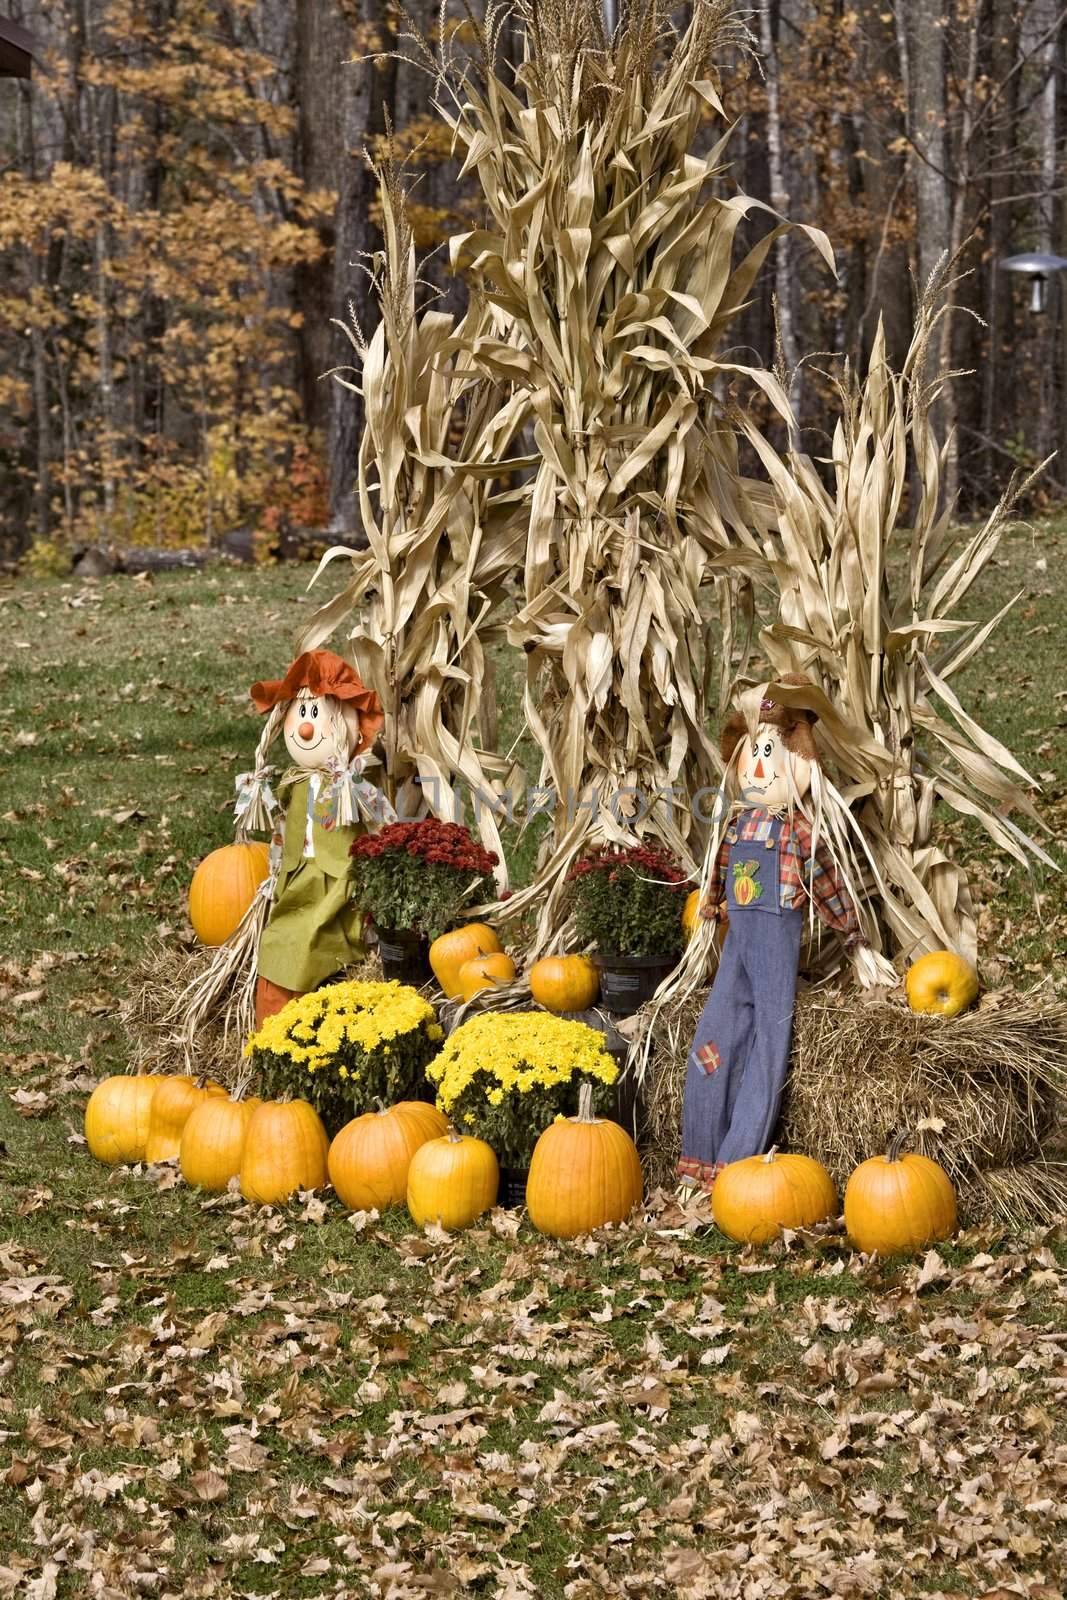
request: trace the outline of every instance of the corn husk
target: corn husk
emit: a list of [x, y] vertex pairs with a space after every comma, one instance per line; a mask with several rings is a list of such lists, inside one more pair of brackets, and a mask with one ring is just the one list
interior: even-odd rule
[[[671, 30], [668, 10], [650, 0], [629, 8], [609, 39], [596, 0], [536, 5], [519, 0], [525, 50], [513, 90], [495, 72], [487, 33], [478, 74], [445, 71], [442, 107], [467, 170], [479, 179], [487, 213], [486, 226], [451, 240], [452, 264], [492, 312], [493, 329], [470, 345], [471, 364], [526, 396], [538, 458], [524, 495], [523, 601], [507, 630], [508, 641], [526, 654], [525, 716], [543, 754], [539, 784], [555, 798], [553, 821], [532, 882], [496, 911], [505, 920], [537, 908], [531, 955], [559, 946], [565, 937], [564, 877], [575, 856], [592, 845], [654, 834], [695, 871], [704, 840], [691, 806], [696, 790], [714, 790], [722, 766], [707, 724], [723, 682], [702, 590], [738, 577], [722, 557], [752, 520], [748, 486], [738, 467], [733, 388], [761, 391], [784, 421], [792, 421], [787, 395], [774, 374], [726, 359], [722, 346], [778, 231], [736, 260], [737, 230], [759, 203], [725, 189], [726, 123], [718, 95], [716, 59], [747, 38], [727, 5], [698, 0], [683, 32]], [[803, 232], [832, 265], [830, 246], [817, 228]], [[709, 118], [721, 127], [706, 153], [697, 155]], [[728, 649], [733, 645], [736, 606], [724, 603]]]
[[360, 370], [358, 384], [339, 374], [339, 380], [362, 393], [366, 418], [357, 467], [360, 511], [370, 547], [355, 554], [345, 546], [327, 550], [312, 583], [337, 561], [349, 563], [348, 583], [313, 616], [300, 641], [300, 650], [319, 647], [339, 626], [347, 626], [362, 675], [379, 694], [385, 711], [386, 790], [402, 817], [432, 813], [458, 821], [469, 797], [482, 797], [472, 819], [484, 843], [499, 854], [498, 889], [508, 886], [498, 824], [499, 796], [513, 772], [481, 737], [493, 725], [495, 705], [486, 649], [504, 634], [500, 613], [509, 581], [521, 568], [525, 534], [524, 508], [504, 475], [524, 467], [516, 443], [528, 413], [527, 398], [472, 367], [469, 353], [491, 330], [490, 310], [478, 301], [459, 322], [446, 313], [418, 307], [419, 284], [406, 200], [396, 168], [387, 160], [379, 169], [386, 249], [374, 266], [381, 321], [369, 340], [355, 323], [345, 324]]

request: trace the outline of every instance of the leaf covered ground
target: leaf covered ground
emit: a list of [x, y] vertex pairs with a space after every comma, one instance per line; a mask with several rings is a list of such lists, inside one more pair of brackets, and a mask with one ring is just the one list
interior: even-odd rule
[[[230, 1196], [203, 1201], [166, 1169], [109, 1171], [90, 1160], [80, 1139], [83, 1098], [95, 1079], [128, 1059], [115, 1008], [151, 939], [178, 937], [191, 864], [226, 835], [233, 775], [247, 764], [257, 731], [246, 686], [285, 669], [291, 636], [308, 607], [304, 571], [9, 587], [0, 594], [5, 643], [0, 669], [0, 1000], [0, 1596], [360, 1596], [729, 1597], [1062, 1595], [1067, 1575], [1067, 1233], [1021, 1238], [974, 1232], [916, 1262], [865, 1263], [835, 1234], [747, 1254], [661, 1197], [641, 1225], [565, 1246], [543, 1241], [510, 1212], [455, 1238], [417, 1235], [401, 1216], [348, 1218], [331, 1195], [261, 1212]], [[1044, 809], [1062, 839], [1067, 808], [1063, 626], [1067, 534], [1053, 526], [1012, 535], [980, 598], [989, 609], [1023, 588], [1000, 645], [965, 687], [980, 715], [1045, 782]], [[1021, 876], [961, 831], [979, 897], [987, 980], [1028, 985], [1062, 960], [1067, 924], [1061, 883], [1045, 879], [1039, 917]], [[515, 730], [515, 690], [505, 681], [504, 723]]]

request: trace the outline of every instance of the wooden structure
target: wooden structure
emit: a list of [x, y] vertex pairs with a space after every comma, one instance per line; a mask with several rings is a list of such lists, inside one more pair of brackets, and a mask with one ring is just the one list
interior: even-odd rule
[[0, 17], [0, 77], [10, 77], [27, 79], [31, 77], [35, 43], [33, 36], [18, 24], [4, 17]]

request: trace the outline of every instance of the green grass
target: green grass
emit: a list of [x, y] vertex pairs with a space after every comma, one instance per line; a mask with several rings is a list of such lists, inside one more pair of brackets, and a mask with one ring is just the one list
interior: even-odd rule
[[[192, 864], [229, 835], [233, 776], [247, 765], [259, 730], [246, 687], [286, 665], [294, 634], [312, 606], [301, 569], [1, 588], [0, 733], [8, 752], [0, 780], [0, 1593], [334, 1596], [533, 1595], [583, 1600], [606, 1595], [978, 1595], [1019, 1578], [1036, 1597], [1057, 1593], [1062, 1573], [1064, 1243], [974, 1233], [941, 1251], [946, 1270], [919, 1291], [917, 1262], [859, 1263], [840, 1240], [750, 1256], [708, 1229], [689, 1234], [668, 1202], [647, 1227], [561, 1247], [501, 1218], [440, 1244], [416, 1236], [400, 1214], [356, 1228], [333, 1200], [268, 1213], [93, 1163], [80, 1141], [82, 1103], [91, 1080], [129, 1058], [117, 1011], [132, 969], [156, 935], [177, 936]], [[1067, 822], [1063, 629], [1067, 528], [1014, 531], [971, 606], [976, 616], [1025, 591], [986, 659], [962, 685], [963, 700], [1044, 780], [1044, 810], [1061, 842]], [[1063, 882], [1045, 879], [1038, 919], [1026, 874], [999, 860], [972, 829], [953, 825], [947, 836], [969, 865], [978, 903], [986, 982], [1023, 985], [1054, 967], [1067, 942]], [[520, 735], [519, 682], [506, 670], [500, 680], [502, 739]], [[524, 877], [535, 841], [525, 839], [513, 864]], [[537, 751], [520, 747], [532, 779]]]

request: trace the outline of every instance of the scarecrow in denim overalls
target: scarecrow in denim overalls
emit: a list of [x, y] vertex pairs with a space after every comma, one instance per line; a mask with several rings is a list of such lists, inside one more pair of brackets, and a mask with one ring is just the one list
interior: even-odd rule
[[[809, 793], [818, 759], [812, 729], [817, 714], [762, 699], [754, 737], [742, 713], [736, 711], [723, 727], [721, 748], [728, 776], [735, 760], [740, 798], [732, 810], [701, 909], [702, 917], [728, 921], [728, 931], [716, 975], [690, 1049], [683, 1110], [682, 1152], [677, 1171], [684, 1182], [710, 1189], [718, 1172], [727, 1164], [765, 1151], [770, 1143], [787, 1074], [802, 932], [811, 911], [842, 938], [850, 954], [865, 944], [854, 905], [822, 840], [813, 848], [813, 829], [798, 807]], [[811, 687], [804, 676], [790, 673], [780, 682]]]

